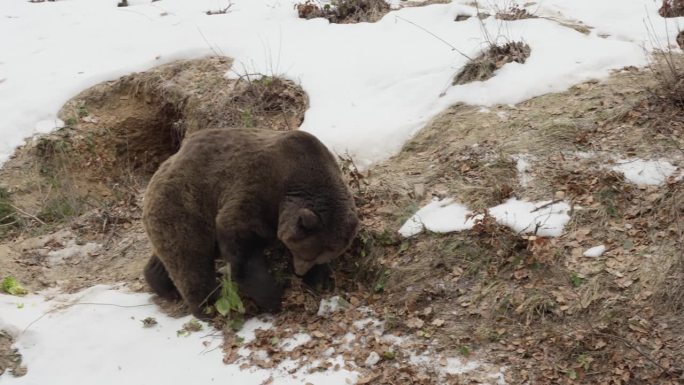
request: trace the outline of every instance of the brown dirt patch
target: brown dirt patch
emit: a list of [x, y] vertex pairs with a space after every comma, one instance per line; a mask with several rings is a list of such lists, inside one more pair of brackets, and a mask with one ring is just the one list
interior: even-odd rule
[[492, 45], [483, 53], [466, 64], [462, 70], [456, 75], [453, 81], [453, 85], [460, 85], [469, 83], [475, 81], [484, 81], [494, 76], [494, 72], [502, 67], [506, 64], [511, 62], [524, 63], [529, 56], [531, 52], [530, 46], [522, 42], [510, 42], [503, 45]]
[[2, 330], [0, 330], [0, 376], [7, 373], [16, 377], [20, 377], [27, 373], [26, 367], [22, 366], [22, 356], [17, 350], [12, 348], [13, 339], [9, 334]]
[[308, 0], [295, 6], [298, 12], [298, 16], [303, 19], [324, 18], [332, 23], [349, 24], [364, 22], [374, 22], [379, 20], [390, 11], [390, 6], [385, 0], [340, 0], [332, 4], [328, 4], [322, 5], [314, 0]]

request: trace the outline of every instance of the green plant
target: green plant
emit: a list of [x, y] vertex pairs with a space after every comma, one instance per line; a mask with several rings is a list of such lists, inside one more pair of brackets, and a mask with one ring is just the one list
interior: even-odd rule
[[37, 215], [38, 218], [46, 222], [59, 222], [75, 216], [80, 213], [76, 204], [63, 196], [59, 196], [48, 201]]
[[570, 276], [570, 283], [571, 283], [573, 287], [578, 287], [582, 285], [585, 281], [586, 279], [578, 275], [577, 273], [573, 272], [572, 272]]
[[11, 276], [7, 276], [9, 277], [4, 278], [0, 286], [3, 292], [12, 295], [21, 296], [26, 294], [29, 292], [24, 288], [22, 287], [15, 277]]
[[79, 105], [77, 108], [77, 114], [79, 118], [85, 117], [89, 115], [89, 111], [87, 109], [84, 105]]
[[243, 111], [242, 110], [241, 115], [242, 121], [244, 126], [249, 128], [254, 127], [255, 127], [255, 120], [251, 110], [247, 109]]
[[213, 306], [217, 312], [223, 316], [228, 318], [228, 326], [235, 331], [240, 330], [244, 324], [243, 314], [246, 312], [242, 301], [239, 295], [239, 289], [237, 283], [233, 282], [229, 272], [222, 276], [220, 296]]

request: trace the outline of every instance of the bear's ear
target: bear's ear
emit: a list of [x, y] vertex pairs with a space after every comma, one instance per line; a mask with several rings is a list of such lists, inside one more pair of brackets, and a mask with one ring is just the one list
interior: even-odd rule
[[297, 213], [298, 217], [297, 223], [299, 228], [305, 231], [303, 232], [314, 230], [319, 226], [320, 222], [318, 216], [311, 210], [307, 208], [300, 208]]

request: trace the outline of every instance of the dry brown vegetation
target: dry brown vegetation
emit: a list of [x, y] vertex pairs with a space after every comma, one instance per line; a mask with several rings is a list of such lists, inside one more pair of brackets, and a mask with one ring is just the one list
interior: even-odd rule
[[662, 0], [662, 4], [659, 10], [659, 14], [663, 17], [668, 17], [666, 18], [684, 16], [684, 1], [680, 0]]
[[494, 72], [508, 63], [515, 62], [523, 64], [529, 56], [531, 52], [530, 46], [522, 42], [509, 42], [502, 45], [490, 44], [488, 48], [479, 56], [470, 60], [456, 76], [453, 81], [453, 85], [460, 85], [469, 83], [475, 81], [484, 81], [494, 76]]
[[391, 10], [388, 4], [385, 0], [340, 0], [334, 1], [329, 4], [322, 5], [318, 2], [314, 0], [308, 0], [295, 6], [298, 12], [298, 16], [305, 19], [324, 18], [332, 23], [349, 24], [363, 22], [374, 22], [379, 20]]
[[507, 21], [521, 20], [523, 19], [536, 18], [536, 16], [531, 13], [526, 9], [521, 7], [517, 4], [511, 4], [503, 8], [498, 9], [495, 14], [496, 19]]
[[0, 331], [0, 377], [6, 372], [16, 377], [22, 377], [26, 372], [26, 368], [22, 364], [22, 357], [16, 349], [11, 348], [14, 339], [8, 334], [1, 330]]

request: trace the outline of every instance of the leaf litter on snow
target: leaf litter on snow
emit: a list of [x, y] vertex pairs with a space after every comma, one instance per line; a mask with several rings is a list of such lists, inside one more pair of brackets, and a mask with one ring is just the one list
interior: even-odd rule
[[[420, 317], [432, 316], [424, 311], [410, 319], [406, 325], [410, 328], [407, 332], [387, 331], [384, 322], [379, 320], [371, 308], [362, 305], [361, 301], [353, 295], [347, 301], [337, 296], [320, 300], [318, 309], [307, 309], [301, 295], [289, 293], [284, 306], [291, 311], [282, 312], [273, 322], [271, 326], [254, 331], [254, 339], [239, 341], [236, 334], [230, 331], [224, 332], [224, 363], [237, 364], [243, 369], [256, 368], [276, 370], [275, 378], [284, 377], [299, 378], [315, 373], [346, 372], [348, 383], [365, 384], [403, 383], [426, 384], [436, 384], [454, 375], [483, 383], [502, 383], [503, 376], [501, 368], [475, 360], [464, 362], [436, 351], [429, 339], [416, 337], [425, 323]], [[441, 327], [445, 321], [441, 319], [434, 319], [431, 324], [435, 327]]]

